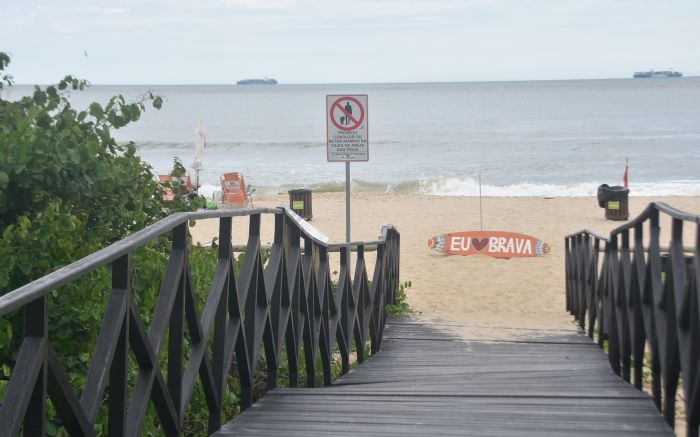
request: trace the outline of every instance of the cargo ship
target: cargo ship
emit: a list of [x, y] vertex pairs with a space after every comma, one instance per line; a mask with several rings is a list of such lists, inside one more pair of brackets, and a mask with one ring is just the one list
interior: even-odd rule
[[237, 81], [237, 85], [275, 85], [278, 83], [276, 79], [272, 78], [265, 78], [261, 79], [245, 79]]
[[658, 78], [677, 77], [681, 77], [683, 76], [681, 72], [670, 70], [659, 71], [649, 70], [650, 71], [636, 72], [633, 75], [634, 78]]

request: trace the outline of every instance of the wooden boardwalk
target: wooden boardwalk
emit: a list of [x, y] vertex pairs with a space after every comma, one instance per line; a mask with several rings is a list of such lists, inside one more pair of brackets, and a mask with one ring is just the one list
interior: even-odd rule
[[411, 319], [389, 320], [380, 352], [328, 387], [309, 389], [275, 389], [218, 432], [215, 436], [465, 436], [558, 436], [562, 435], [601, 436], [635, 435], [674, 436], [649, 397], [614, 375], [603, 352], [585, 336], [573, 333], [508, 342], [468, 341]]

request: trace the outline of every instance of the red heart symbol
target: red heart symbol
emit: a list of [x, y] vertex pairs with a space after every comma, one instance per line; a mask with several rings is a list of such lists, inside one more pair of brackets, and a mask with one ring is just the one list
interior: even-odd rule
[[490, 238], [486, 237], [481, 239], [473, 238], [472, 239], [472, 244], [475, 249], [480, 252], [483, 249], [487, 246], [489, 242], [489, 239]]

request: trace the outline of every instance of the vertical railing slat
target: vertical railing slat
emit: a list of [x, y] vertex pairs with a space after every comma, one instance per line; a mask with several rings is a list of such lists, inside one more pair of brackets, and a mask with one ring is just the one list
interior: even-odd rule
[[112, 292], [116, 299], [121, 303], [120, 308], [121, 328], [118, 335], [115, 349], [109, 373], [110, 383], [108, 409], [108, 432], [110, 436], [126, 436], [128, 369], [128, 358], [129, 318], [127, 314], [126, 300], [130, 291], [130, 256], [127, 254], [112, 263]]
[[46, 433], [46, 418], [47, 382], [48, 372], [47, 365], [48, 357], [47, 353], [48, 335], [48, 298], [45, 296], [35, 300], [26, 306], [25, 311], [25, 319], [24, 323], [25, 337], [34, 337], [42, 339], [41, 346], [37, 352], [37, 358], [41, 360], [41, 363], [36, 381], [34, 382], [23, 424], [24, 436], [37, 436], [44, 437]]

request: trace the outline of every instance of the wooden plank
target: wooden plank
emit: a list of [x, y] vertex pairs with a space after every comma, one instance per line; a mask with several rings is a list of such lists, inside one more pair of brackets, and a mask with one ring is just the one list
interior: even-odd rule
[[559, 332], [545, 338], [533, 332], [530, 338], [515, 342], [470, 342], [436, 328], [405, 318], [389, 323], [381, 351], [341, 378], [332, 387], [275, 389], [219, 431], [216, 436], [248, 435], [255, 436], [345, 436], [504, 435], [515, 436], [594, 435], [598, 436], [637, 435], [674, 436], [649, 396], [623, 381], [613, 373], [603, 352], [583, 334]]

